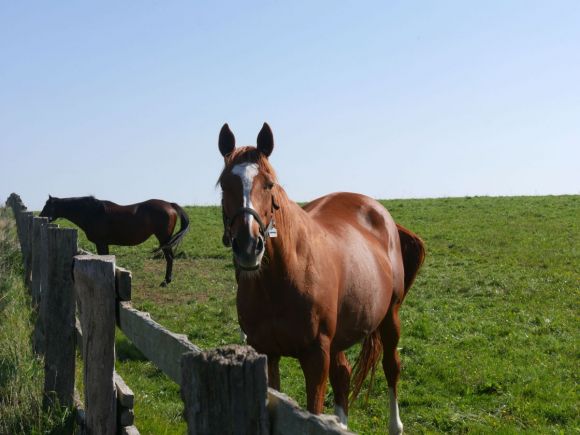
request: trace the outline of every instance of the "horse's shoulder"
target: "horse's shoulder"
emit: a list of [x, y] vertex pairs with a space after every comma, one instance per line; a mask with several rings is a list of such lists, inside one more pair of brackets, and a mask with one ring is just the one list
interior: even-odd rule
[[111, 210], [116, 208], [120, 206], [119, 205], [111, 201], [105, 200], [97, 200], [98, 202], [96, 205], [96, 210], [99, 212], [105, 213], [110, 211]]

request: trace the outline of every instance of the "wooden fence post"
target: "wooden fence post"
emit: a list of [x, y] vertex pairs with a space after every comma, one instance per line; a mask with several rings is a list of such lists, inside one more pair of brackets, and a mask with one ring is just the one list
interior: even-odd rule
[[76, 342], [75, 317], [75, 305], [74, 285], [72, 277], [73, 258], [76, 254], [77, 248], [77, 230], [61, 228], [47, 228], [48, 272], [48, 278], [46, 287], [42, 289], [41, 308], [44, 331], [45, 366], [44, 401], [45, 409], [54, 406], [72, 406], [74, 398]]
[[6, 205], [11, 207], [16, 216], [17, 212], [23, 211], [27, 210], [23, 203], [19, 195], [15, 193], [11, 193], [6, 202]]
[[267, 359], [248, 346], [231, 345], [199, 353], [188, 353], [182, 356], [182, 375], [181, 392], [185, 405], [185, 417], [188, 424], [188, 434], [192, 435], [217, 433], [227, 435], [240, 434], [269, 434], [268, 414], [266, 409], [267, 383], [266, 367]]
[[41, 282], [41, 249], [42, 251], [41, 242], [41, 227], [48, 224], [48, 218], [36, 217], [33, 220], [31, 242], [31, 272], [32, 274], [31, 285], [32, 306], [37, 310], [40, 304]]
[[17, 195], [13, 193], [9, 197], [7, 202], [12, 208], [17, 228], [17, 233], [21, 248], [22, 253], [24, 249], [24, 241], [23, 237], [24, 233], [22, 217], [21, 215], [26, 212], [26, 208], [22, 202], [21, 198]]
[[81, 255], [74, 258], [74, 272], [75, 288], [82, 307], [81, 316], [81, 323], [83, 342], [82, 349], [84, 365], [85, 406], [86, 414], [86, 427], [89, 434], [95, 434], [112, 435], [116, 433], [116, 403], [115, 390], [113, 384], [114, 359], [115, 319], [115, 256], [99, 256]]
[[31, 264], [31, 249], [32, 231], [32, 227], [33, 213], [26, 211], [20, 213], [20, 224], [22, 231], [21, 250], [23, 258], [24, 273], [25, 283], [30, 292]]
[[40, 224], [39, 233], [39, 240], [37, 241], [36, 252], [38, 267], [36, 274], [38, 279], [37, 288], [32, 287], [33, 292], [32, 297], [33, 307], [36, 317], [33, 334], [33, 349], [38, 354], [44, 354], [45, 348], [45, 329], [44, 314], [42, 304], [43, 293], [48, 286], [48, 265], [49, 261], [48, 244], [48, 228], [58, 228], [57, 224], [52, 224], [44, 222]]

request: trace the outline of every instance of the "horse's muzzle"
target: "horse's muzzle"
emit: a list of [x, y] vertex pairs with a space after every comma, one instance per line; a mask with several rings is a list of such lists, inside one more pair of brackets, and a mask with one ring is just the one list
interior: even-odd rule
[[232, 239], [232, 248], [236, 263], [242, 270], [255, 270], [259, 268], [265, 249], [265, 245], [264, 238], [260, 235], [253, 237], [242, 232]]
[[39, 217], [42, 217], [47, 218], [49, 223], [51, 223], [57, 219], [56, 217], [51, 216], [41, 213], [40, 212]]

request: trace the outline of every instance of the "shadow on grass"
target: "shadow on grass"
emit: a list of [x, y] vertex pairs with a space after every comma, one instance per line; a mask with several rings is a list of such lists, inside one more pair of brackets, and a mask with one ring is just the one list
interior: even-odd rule
[[17, 368], [14, 362], [6, 359], [0, 359], [0, 392], [7, 386], [9, 382], [15, 375], [17, 371]]
[[148, 360], [135, 345], [129, 341], [126, 337], [122, 335], [118, 335], [116, 339], [116, 356], [119, 361], [146, 361]]

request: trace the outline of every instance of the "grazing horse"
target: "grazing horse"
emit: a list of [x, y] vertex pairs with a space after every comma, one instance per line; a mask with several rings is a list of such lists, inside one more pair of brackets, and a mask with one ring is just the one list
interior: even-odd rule
[[[110, 245], [133, 246], [144, 242], [153, 234], [158, 240], [160, 245], [154, 252], [163, 251], [166, 261], [166, 267], [165, 280], [160, 284], [164, 286], [171, 282], [174, 253], [172, 248], [182, 240], [189, 228], [189, 219], [185, 211], [178, 204], [156, 199], [149, 200], [131, 205], [121, 206], [109, 201], [99, 200], [92, 196], [67, 198], [58, 198], [50, 196], [40, 214], [43, 217], [48, 217], [51, 221], [58, 218], [66, 218], [78, 226], [85, 232], [87, 239], [95, 244], [99, 255], [108, 255]], [[182, 219], [179, 231], [172, 237], [178, 218]]]
[[422, 240], [410, 231], [396, 224], [385, 208], [374, 199], [354, 193], [334, 193], [320, 198], [302, 207], [291, 201], [277, 180], [275, 172], [268, 159], [274, 147], [272, 131], [265, 123], [257, 137], [257, 147], [235, 147], [235, 138], [226, 123], [219, 134], [219, 149], [226, 163], [218, 181], [221, 187], [224, 228], [223, 243], [232, 248], [237, 284], [237, 308], [240, 325], [247, 337], [247, 342], [258, 351], [267, 355], [269, 386], [280, 389], [279, 360], [282, 355], [298, 358], [305, 377], [308, 411], [318, 414], [322, 412], [328, 377], [334, 390], [335, 412], [344, 426], [347, 422], [351, 368], [343, 351], [363, 340], [361, 352], [352, 372], [353, 382], [351, 401], [356, 397], [368, 372], [373, 371], [382, 353], [382, 363], [388, 384], [391, 433], [401, 433], [403, 428], [399, 415], [397, 396], [397, 384], [400, 368], [397, 346], [400, 334], [399, 309], [424, 259], [425, 252]]

